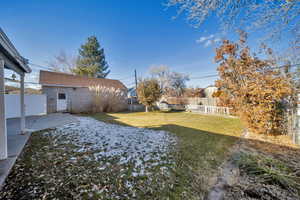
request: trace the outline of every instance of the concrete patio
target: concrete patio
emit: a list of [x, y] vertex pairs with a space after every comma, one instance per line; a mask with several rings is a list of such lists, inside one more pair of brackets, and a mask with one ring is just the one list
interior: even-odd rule
[[34, 116], [26, 117], [26, 130], [27, 130], [26, 134], [21, 135], [20, 118], [8, 119], [7, 118], [8, 150], [8, 158], [4, 160], [0, 160], [0, 189], [18, 157], [22, 151], [24, 147], [30, 136], [31, 132], [42, 130], [50, 128], [54, 128], [58, 126], [70, 123], [76, 121], [75, 117], [69, 114], [56, 113], [42, 116]]

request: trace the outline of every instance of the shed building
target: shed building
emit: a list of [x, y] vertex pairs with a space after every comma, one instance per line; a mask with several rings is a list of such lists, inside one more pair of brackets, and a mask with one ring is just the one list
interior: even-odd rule
[[[74, 75], [60, 72], [40, 71], [40, 83], [42, 87], [42, 93], [47, 95], [47, 113], [61, 112], [82, 113], [87, 113], [93, 111], [94, 101], [95, 101], [94, 97], [95, 93], [90, 89], [91, 87], [112, 88], [115, 90], [122, 91], [127, 95], [127, 89], [124, 84], [117, 80], [102, 78], [94, 78], [83, 76]], [[127, 99], [120, 99], [118, 103], [118, 108], [113, 111], [120, 111], [128, 109]]]

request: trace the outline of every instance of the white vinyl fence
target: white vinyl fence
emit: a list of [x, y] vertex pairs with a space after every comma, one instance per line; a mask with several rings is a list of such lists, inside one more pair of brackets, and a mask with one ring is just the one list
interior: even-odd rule
[[141, 112], [145, 111], [145, 106], [140, 104], [128, 104], [128, 110], [132, 112]]
[[[40, 115], [46, 114], [47, 110], [46, 97], [45, 95], [25, 95], [25, 115], [27, 116]], [[20, 117], [20, 95], [18, 94], [6, 94], [5, 97], [5, 108], [6, 118], [13, 118]]]
[[196, 112], [207, 114], [226, 115], [230, 115], [230, 112], [228, 107], [209, 106], [201, 105], [187, 105], [186, 108], [187, 111]]
[[[294, 107], [286, 112], [287, 126], [288, 131], [288, 135], [290, 135], [294, 143], [300, 145], [300, 103], [298, 103], [297, 106]], [[300, 94], [298, 94], [298, 102], [300, 102]]]

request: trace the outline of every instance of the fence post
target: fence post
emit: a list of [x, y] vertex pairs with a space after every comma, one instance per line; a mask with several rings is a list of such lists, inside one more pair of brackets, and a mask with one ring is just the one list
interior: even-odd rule
[[0, 58], [0, 160], [6, 159], [8, 155], [7, 140], [7, 132], [6, 123], [5, 104], [5, 90], [4, 71], [4, 60], [1, 60]]
[[296, 119], [297, 121], [296, 123], [297, 125], [293, 135], [293, 140], [295, 144], [300, 144], [300, 117], [297, 113]]
[[299, 105], [300, 99], [300, 94], [298, 94], [298, 100], [296, 114], [296, 130], [294, 132], [294, 138], [293, 138], [295, 143], [298, 144], [300, 144], [300, 103]]
[[230, 115], [229, 110], [228, 106], [227, 108], [226, 106], [226, 114], [229, 115]]

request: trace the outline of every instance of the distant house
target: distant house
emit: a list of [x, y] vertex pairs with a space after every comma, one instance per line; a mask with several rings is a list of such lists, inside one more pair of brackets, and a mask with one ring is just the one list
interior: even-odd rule
[[208, 98], [212, 98], [213, 93], [217, 91], [218, 89], [218, 88], [212, 85], [210, 86], [209, 86], [204, 89], [205, 97]]
[[128, 103], [131, 104], [138, 104], [138, 102], [136, 90], [135, 88], [129, 88], [128, 91], [127, 95], [128, 99]]
[[128, 98], [137, 97], [136, 89], [134, 88], [129, 88], [128, 91], [127, 96], [128, 94]]
[[[92, 111], [93, 99], [93, 92], [88, 87], [100, 86], [98, 87], [113, 88], [122, 90], [127, 93], [127, 88], [120, 81], [116, 80], [100, 78], [93, 78], [57, 72], [40, 71], [40, 83], [42, 87], [42, 93], [47, 95], [47, 113], [59, 112], [63, 112], [65, 111], [75, 113], [84, 113]], [[123, 107], [127, 109], [127, 102]]]

